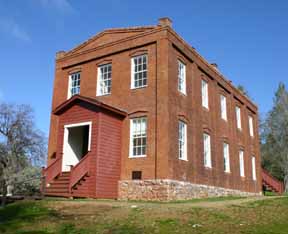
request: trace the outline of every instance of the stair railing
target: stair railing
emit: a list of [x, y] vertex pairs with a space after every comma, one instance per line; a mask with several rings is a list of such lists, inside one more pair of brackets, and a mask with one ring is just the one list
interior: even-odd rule
[[71, 170], [70, 175], [69, 191], [72, 192], [72, 188], [85, 176], [89, 175], [89, 160], [90, 162], [89, 151], [79, 162], [79, 163], [74, 166]]
[[45, 177], [45, 187], [48, 184], [61, 173], [62, 165], [62, 157], [60, 157], [54, 160], [47, 168], [43, 168], [42, 173], [43, 177]]
[[266, 170], [262, 168], [262, 178], [263, 182], [264, 182], [273, 188], [277, 193], [282, 194], [284, 191], [284, 186], [283, 182], [282, 182], [278, 180], [274, 177]]

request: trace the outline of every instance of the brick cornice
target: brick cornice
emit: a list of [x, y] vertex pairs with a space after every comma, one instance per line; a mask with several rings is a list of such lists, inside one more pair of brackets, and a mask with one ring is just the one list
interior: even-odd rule
[[[132, 36], [128, 37], [115, 41], [102, 45], [98, 46], [88, 50], [83, 51], [78, 53], [75, 51], [75, 53], [70, 53], [71, 51], [67, 53], [62, 57], [60, 59], [56, 60], [57, 63], [69, 60], [69, 59], [73, 58], [89, 53], [102, 49], [117, 45], [128, 41], [132, 41], [139, 38], [153, 34], [154, 34], [161, 31], [168, 30], [166, 29], [170, 27], [154, 27], [156, 28], [151, 30]], [[86, 45], [93, 41], [88, 41], [90, 42], [86, 42], [85, 46]], [[99, 36], [101, 34], [100, 32]], [[144, 42], [143, 44], [145, 44]]]
[[[167, 27], [168, 34], [169, 34], [174, 38], [172, 39], [168, 37], [168, 40], [175, 43], [174, 39], [180, 44], [182, 48], [178, 48], [183, 53], [194, 61], [197, 59], [198, 61], [196, 62], [201, 69], [209, 75], [214, 78], [216, 78], [217, 82], [218, 82], [225, 87], [227, 87], [235, 93], [236, 93], [236, 96], [240, 99], [245, 100], [247, 106], [248, 106], [252, 109], [257, 113], [258, 112], [258, 108], [256, 104], [255, 104], [238, 90], [237, 88], [232, 85], [230, 81], [226, 78], [210, 64], [193, 48], [181, 37], [171, 28]], [[185, 49], [189, 51], [191, 53], [190, 56], [186, 53], [184, 51]]]

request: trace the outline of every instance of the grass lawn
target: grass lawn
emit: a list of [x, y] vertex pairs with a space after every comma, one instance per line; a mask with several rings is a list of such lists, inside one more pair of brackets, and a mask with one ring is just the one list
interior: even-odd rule
[[155, 202], [127, 202], [100, 200], [73, 200], [53, 199], [38, 201], [22, 201], [11, 204], [4, 208], [0, 208], [0, 234], [12, 233], [23, 234], [46, 234], [50, 233], [65, 234], [101, 234], [157, 234], [193, 233], [204, 234], [239, 234], [288, 234], [288, 197], [268, 197], [260, 199], [248, 198], [229, 198], [206, 199], [194, 200], [182, 202], [171, 202], [167, 203]]

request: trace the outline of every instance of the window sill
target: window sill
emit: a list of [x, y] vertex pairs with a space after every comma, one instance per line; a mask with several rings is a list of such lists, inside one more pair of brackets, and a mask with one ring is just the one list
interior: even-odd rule
[[144, 158], [148, 156], [145, 155], [139, 155], [135, 156], [130, 156], [127, 158], [135, 159], [140, 158]]
[[202, 106], [203, 111], [209, 112], [209, 108], [204, 106]]
[[182, 96], [187, 97], [187, 93], [181, 92], [183, 91], [178, 90], [178, 93]]
[[149, 86], [147, 85], [139, 87], [132, 87], [129, 89], [134, 90], [145, 88]]
[[204, 164], [204, 168], [208, 170], [212, 170], [212, 166], [205, 166]]
[[178, 158], [179, 160], [188, 162], [188, 159], [184, 159]]
[[108, 96], [112, 94], [110, 93], [106, 94], [101, 94], [103, 95], [97, 94], [96, 97]]
[[231, 175], [231, 171], [224, 171], [225, 174], [230, 175]]

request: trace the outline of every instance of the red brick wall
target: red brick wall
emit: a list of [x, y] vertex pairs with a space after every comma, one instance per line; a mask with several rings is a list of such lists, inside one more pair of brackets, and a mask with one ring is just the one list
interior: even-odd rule
[[[179, 50], [172, 46], [172, 42], [176, 45], [180, 43], [175, 39], [171, 42], [169, 56], [169, 114], [170, 118], [169, 131], [170, 149], [169, 160], [171, 169], [170, 178], [199, 184], [203, 184], [252, 192], [261, 192], [261, 179], [258, 131], [257, 122], [258, 118], [257, 109], [253, 108], [249, 103], [228, 87], [223, 88], [219, 83], [217, 76], [211, 76], [199, 69], [198, 60], [190, 56], [187, 49]], [[183, 161], [178, 159], [178, 119], [184, 120], [187, 124], [188, 138], [188, 161]], [[186, 63], [186, 69], [187, 95], [180, 94], [177, 89], [177, 60], [179, 59]], [[205, 168], [203, 160], [203, 132], [209, 133], [211, 140], [211, 146], [212, 168]], [[201, 84], [202, 78], [208, 82], [209, 96], [209, 110], [202, 107]], [[230, 161], [231, 173], [224, 173], [223, 146], [224, 141], [229, 143], [230, 153]], [[222, 120], [220, 114], [220, 94], [226, 94], [227, 102], [228, 122]], [[245, 178], [240, 178], [239, 153], [240, 148], [244, 150]], [[236, 118], [235, 109], [237, 103], [241, 107], [242, 131], [239, 131], [236, 126]], [[253, 116], [255, 137], [251, 138], [249, 134], [248, 121], [248, 113]], [[252, 181], [252, 156], [256, 156], [257, 172], [257, 181]], [[236, 99], [240, 98], [241, 102]]]
[[[106, 62], [112, 62], [112, 94], [97, 98], [106, 103], [125, 110], [128, 114], [122, 126], [121, 161], [121, 171], [120, 176], [121, 180], [131, 179], [132, 170], [141, 170], [143, 179], [167, 178], [244, 190], [252, 192], [261, 191], [260, 159], [257, 121], [258, 117], [257, 108], [226, 81], [210, 66], [173, 31], [169, 28], [158, 27], [150, 32], [144, 33], [120, 42], [115, 42], [92, 49], [87, 53], [82, 52], [56, 61], [56, 66], [52, 106], [52, 110], [67, 99], [68, 74], [74, 71], [81, 71], [81, 95], [96, 98], [97, 66]], [[146, 115], [148, 119], [148, 139], [147, 157], [134, 159], [128, 158], [129, 152], [129, 119], [134, 117]], [[135, 54], [148, 53], [148, 87], [140, 89], [130, 90], [130, 59]], [[178, 160], [178, 118], [184, 118], [188, 125], [188, 162]], [[187, 96], [180, 95], [177, 89], [177, 61], [180, 57], [187, 65]], [[212, 148], [212, 169], [208, 170], [203, 167], [203, 130], [210, 132]], [[49, 141], [49, 156], [56, 152], [56, 146], [61, 144], [61, 138], [55, 139], [58, 131], [58, 117], [52, 114]], [[230, 92], [227, 96], [228, 112], [228, 124], [224, 123], [220, 117], [219, 93], [223, 92], [222, 86]], [[223, 139], [227, 140], [230, 146], [231, 174], [227, 175], [223, 171], [223, 164], [222, 145]], [[209, 97], [210, 111], [203, 110], [201, 102], [201, 76], [209, 81]], [[241, 100], [243, 132], [239, 134], [236, 129], [235, 114], [235, 106], [237, 99]], [[239, 175], [239, 160], [238, 151], [240, 146], [245, 149], [245, 180], [241, 179]], [[247, 115], [249, 107], [254, 113], [255, 137], [253, 141], [249, 136]], [[257, 169], [257, 182], [250, 181], [252, 177], [251, 166], [251, 152], [255, 153]]]

